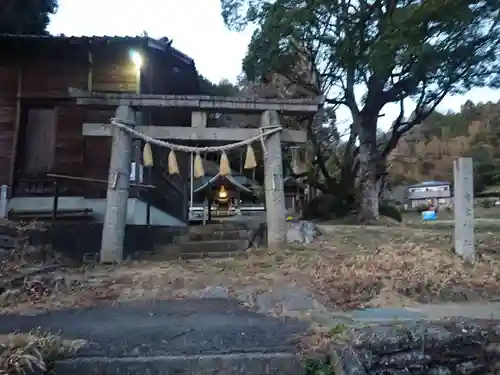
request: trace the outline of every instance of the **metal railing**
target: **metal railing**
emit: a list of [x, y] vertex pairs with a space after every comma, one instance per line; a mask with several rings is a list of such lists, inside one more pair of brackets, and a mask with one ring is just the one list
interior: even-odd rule
[[155, 165], [151, 167], [145, 168], [145, 180], [155, 187], [147, 189], [136, 189], [135, 196], [144, 201], [148, 206], [148, 216], [150, 213], [150, 207], [153, 206], [174, 217], [186, 223], [188, 218], [187, 195], [187, 191], [183, 192], [180, 186], [178, 186], [162, 173], [161, 167]]

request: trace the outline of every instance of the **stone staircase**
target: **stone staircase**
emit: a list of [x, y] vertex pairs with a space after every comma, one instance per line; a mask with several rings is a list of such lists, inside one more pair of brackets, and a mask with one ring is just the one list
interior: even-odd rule
[[249, 246], [249, 241], [252, 231], [247, 224], [239, 223], [219, 223], [202, 226], [193, 226], [189, 227], [186, 233], [176, 236], [172, 244], [155, 246], [154, 253], [154, 258], [163, 260], [182, 259], [192, 259], [210, 257], [224, 257], [245, 254]]

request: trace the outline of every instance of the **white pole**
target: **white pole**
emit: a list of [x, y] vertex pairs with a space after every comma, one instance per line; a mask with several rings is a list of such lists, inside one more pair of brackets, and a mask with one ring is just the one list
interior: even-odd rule
[[190, 158], [190, 210], [191, 210], [193, 206], [194, 196], [194, 159], [193, 154], [191, 151]]
[[8, 214], [8, 205], [7, 192], [8, 188], [7, 185], [1, 185], [0, 192], [0, 218], [7, 218]]

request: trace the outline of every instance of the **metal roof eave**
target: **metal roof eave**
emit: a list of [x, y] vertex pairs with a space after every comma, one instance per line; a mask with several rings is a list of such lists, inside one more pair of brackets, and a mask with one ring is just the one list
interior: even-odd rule
[[211, 178], [204, 184], [197, 188], [194, 192], [197, 193], [202, 191], [210, 185], [217, 181], [220, 178], [226, 178], [228, 181], [239, 189], [247, 193], [252, 193], [252, 190], [242, 185], [237, 181], [230, 175], [222, 176], [219, 172], [218, 174]]

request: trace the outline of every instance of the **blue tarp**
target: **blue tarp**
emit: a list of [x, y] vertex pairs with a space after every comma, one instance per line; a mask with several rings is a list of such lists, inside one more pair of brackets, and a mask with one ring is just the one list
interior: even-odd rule
[[423, 211], [422, 214], [422, 220], [425, 221], [430, 221], [435, 220], [437, 219], [437, 215], [435, 211], [434, 210], [430, 210], [428, 211]]

